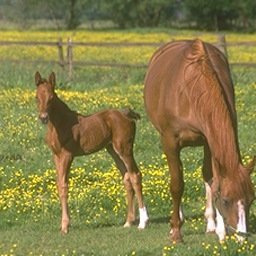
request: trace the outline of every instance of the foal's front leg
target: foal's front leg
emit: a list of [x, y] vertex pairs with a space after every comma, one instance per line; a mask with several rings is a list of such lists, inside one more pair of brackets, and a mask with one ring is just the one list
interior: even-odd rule
[[67, 152], [63, 152], [59, 155], [54, 155], [54, 159], [56, 167], [57, 175], [57, 185], [60, 201], [62, 214], [61, 221], [61, 232], [65, 234], [68, 233], [69, 224], [70, 222], [68, 206], [68, 177], [70, 168], [73, 158], [71, 154]]

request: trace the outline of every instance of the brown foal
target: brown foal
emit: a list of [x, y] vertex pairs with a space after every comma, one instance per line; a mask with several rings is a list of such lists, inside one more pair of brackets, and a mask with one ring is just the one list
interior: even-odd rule
[[73, 111], [59, 98], [55, 92], [55, 73], [51, 73], [48, 80], [42, 78], [38, 71], [35, 75], [37, 106], [38, 104], [39, 117], [43, 124], [47, 124], [46, 142], [52, 151], [57, 173], [57, 186], [62, 210], [61, 227], [62, 233], [67, 233], [69, 228], [70, 220], [68, 205], [68, 178], [71, 165], [74, 157], [93, 153], [106, 147], [108, 153], [111, 155], [122, 175], [124, 184], [127, 194], [127, 217], [124, 226], [129, 227], [135, 219], [134, 198], [135, 193], [138, 201], [140, 217], [138, 228], [142, 229], [145, 228], [148, 218], [146, 208], [143, 201], [142, 188], [142, 177], [133, 156], [133, 146], [136, 129], [135, 121], [140, 118], [140, 115], [129, 109], [123, 111], [113, 110], [106, 110], [91, 115], [85, 116]]

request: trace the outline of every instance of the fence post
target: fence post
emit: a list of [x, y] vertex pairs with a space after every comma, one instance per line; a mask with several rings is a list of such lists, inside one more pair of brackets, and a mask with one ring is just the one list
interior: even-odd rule
[[72, 80], [73, 70], [73, 59], [72, 44], [72, 39], [70, 38], [68, 38], [67, 52], [67, 56], [68, 72], [68, 76], [69, 80]]
[[60, 66], [64, 68], [65, 63], [64, 60], [63, 47], [62, 38], [59, 38], [59, 40], [57, 44], [58, 49], [58, 53], [59, 61]]
[[218, 39], [217, 46], [220, 51], [226, 56], [227, 59], [228, 57], [226, 42], [225, 35], [221, 34], [219, 36], [218, 34]]

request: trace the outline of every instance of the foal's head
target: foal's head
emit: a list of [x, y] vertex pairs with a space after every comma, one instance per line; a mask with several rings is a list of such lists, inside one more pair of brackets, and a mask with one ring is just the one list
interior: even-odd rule
[[218, 188], [215, 188], [215, 202], [216, 206], [223, 218], [227, 231], [232, 233], [236, 233], [241, 236], [245, 236], [247, 233], [248, 222], [249, 214], [249, 210], [255, 196], [254, 193], [254, 187], [251, 180], [250, 175], [253, 169], [255, 164], [256, 158], [254, 158], [249, 165], [245, 167], [240, 165], [240, 170], [231, 177], [223, 177], [219, 179], [218, 184]]
[[55, 74], [53, 71], [50, 75], [48, 80], [42, 78], [39, 72], [37, 71], [35, 75], [35, 82], [37, 87], [36, 94], [37, 104], [39, 113], [39, 117], [42, 122], [42, 123], [46, 124], [48, 122], [49, 118], [49, 112], [51, 105], [53, 99], [55, 95], [54, 91], [55, 83]]

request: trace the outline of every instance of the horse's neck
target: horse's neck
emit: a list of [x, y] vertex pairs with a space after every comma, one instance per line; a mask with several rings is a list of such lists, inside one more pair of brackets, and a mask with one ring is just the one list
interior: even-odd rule
[[232, 123], [232, 119], [228, 118], [223, 120], [223, 124], [218, 127], [214, 126], [205, 133], [212, 155], [213, 159], [218, 162], [219, 170], [220, 174], [227, 175], [231, 175], [238, 170], [241, 163], [241, 159], [238, 142], [237, 135], [236, 127]]
[[195, 111], [201, 125], [202, 131], [205, 136], [210, 147], [213, 159], [218, 162], [218, 164], [221, 168], [224, 175], [231, 172], [238, 170], [241, 160], [238, 141], [235, 106], [232, 100], [228, 100], [225, 98], [234, 97], [231, 95], [230, 97], [228, 91], [226, 94], [224, 88], [218, 79], [219, 75], [213, 68], [211, 63], [204, 62], [201, 67], [204, 71], [201, 75], [196, 86], [190, 87], [190, 92], [198, 99], [195, 103]]

